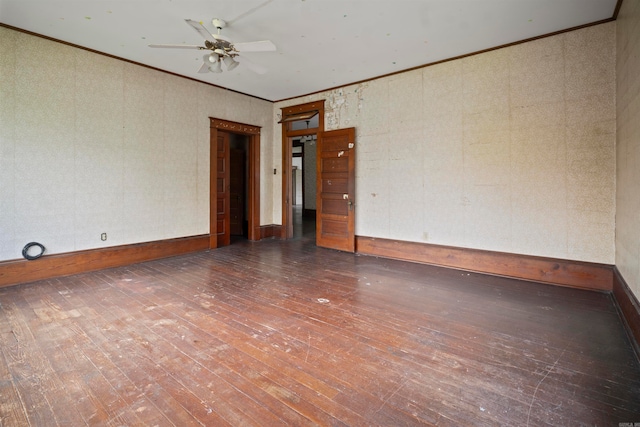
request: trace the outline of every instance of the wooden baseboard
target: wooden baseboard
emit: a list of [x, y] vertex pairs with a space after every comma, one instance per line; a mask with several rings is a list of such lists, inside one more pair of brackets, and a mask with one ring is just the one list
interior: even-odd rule
[[611, 291], [613, 287], [613, 266], [609, 265], [531, 256], [489, 251], [402, 241], [368, 237], [356, 236], [356, 252], [364, 254], [448, 267], [551, 284], [579, 288], [602, 291]]
[[0, 287], [12, 285], [91, 271], [120, 266], [202, 250], [209, 249], [209, 234], [141, 243], [51, 255], [47, 255], [32, 261], [20, 260], [0, 262]]
[[618, 309], [620, 313], [628, 335], [638, 358], [640, 359], [640, 303], [629, 287], [625, 280], [620, 273], [616, 266], [613, 268], [613, 295]]
[[266, 225], [260, 226], [260, 238], [263, 239], [277, 237], [278, 239], [281, 235], [281, 231], [282, 225], [272, 224], [270, 225]]

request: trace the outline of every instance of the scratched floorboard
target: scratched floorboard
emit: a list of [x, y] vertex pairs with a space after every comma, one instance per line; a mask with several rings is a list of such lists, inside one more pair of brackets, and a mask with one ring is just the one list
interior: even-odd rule
[[609, 295], [536, 284], [414, 264], [341, 253], [315, 247], [305, 234], [291, 241], [236, 242], [229, 247], [125, 267], [0, 289], [0, 426], [155, 425], [159, 426], [374, 425], [502, 426], [609, 425], [640, 422], [640, 369]]

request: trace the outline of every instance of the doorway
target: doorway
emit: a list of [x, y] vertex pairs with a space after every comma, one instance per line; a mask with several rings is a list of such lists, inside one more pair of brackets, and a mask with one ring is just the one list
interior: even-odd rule
[[[355, 252], [355, 128], [348, 128], [324, 132], [324, 100], [282, 109], [282, 151], [283, 155], [282, 204], [282, 223], [281, 238], [289, 239], [295, 236], [294, 227], [296, 223], [295, 191], [297, 167], [294, 167], [294, 146], [299, 145], [303, 138], [316, 137], [317, 143], [315, 147], [316, 160], [315, 165], [315, 245], [350, 252]], [[311, 127], [309, 123], [317, 117], [317, 127]]]
[[249, 240], [260, 240], [260, 234], [260, 191], [260, 169], [260, 127], [218, 119], [210, 118], [210, 226], [209, 247], [214, 248], [229, 245], [233, 238], [245, 238]]
[[229, 138], [230, 170], [230, 204], [229, 202], [230, 230], [231, 240], [248, 239], [248, 185], [249, 180], [248, 173], [248, 155], [249, 139], [246, 135], [230, 133]]
[[[304, 136], [292, 138], [292, 169], [291, 173], [292, 185], [292, 207], [293, 233], [294, 238], [299, 238], [304, 237], [310, 240], [315, 239], [316, 199], [316, 180], [317, 134], [314, 132]], [[317, 117], [307, 121], [306, 128], [312, 129], [317, 127]], [[294, 128], [296, 124], [294, 121]]]
[[282, 160], [283, 167], [282, 180], [282, 221], [281, 238], [288, 239], [298, 235], [304, 231], [299, 228], [306, 224], [307, 229], [311, 227], [315, 230], [316, 176], [316, 143], [318, 134], [324, 130], [324, 100], [315, 102], [288, 107], [282, 109]]

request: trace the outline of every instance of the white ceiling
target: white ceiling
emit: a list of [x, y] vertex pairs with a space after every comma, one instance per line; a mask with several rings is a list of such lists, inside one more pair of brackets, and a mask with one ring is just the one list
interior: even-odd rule
[[[618, 0], [241, 0], [200, 1], [190, 0], [0, 0], [0, 23], [15, 27], [118, 57], [272, 101], [303, 95], [563, 30], [612, 18]], [[241, 66], [219, 74], [197, 74], [204, 52], [194, 50], [149, 48], [148, 44], [180, 43], [202, 45], [203, 38], [183, 21], [187, 18], [203, 22], [213, 33], [212, 18], [222, 18], [230, 23], [221, 33], [235, 43], [268, 39], [276, 45], [278, 51], [246, 53], [240, 55], [270, 69], [264, 76], [256, 74]]]

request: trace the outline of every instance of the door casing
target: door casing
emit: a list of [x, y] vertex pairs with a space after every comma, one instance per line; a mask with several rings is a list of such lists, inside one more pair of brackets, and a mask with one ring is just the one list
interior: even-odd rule
[[230, 197], [231, 187], [230, 182], [231, 178], [230, 173], [231, 166], [230, 161], [230, 145], [231, 133], [218, 130], [217, 134], [216, 153], [216, 186], [215, 184], [216, 198], [215, 209], [216, 215], [215, 219], [216, 231], [216, 247], [226, 246], [230, 244], [230, 218], [232, 213], [230, 207]]
[[[248, 240], [260, 240], [260, 127], [216, 118], [210, 118], [210, 180], [209, 217], [210, 223], [209, 248], [218, 248], [217, 211], [217, 187], [218, 165], [217, 157], [218, 149], [218, 132], [227, 132], [233, 134], [248, 135], [248, 151], [249, 163], [247, 204], [248, 218]], [[230, 214], [227, 208], [227, 215]]]

